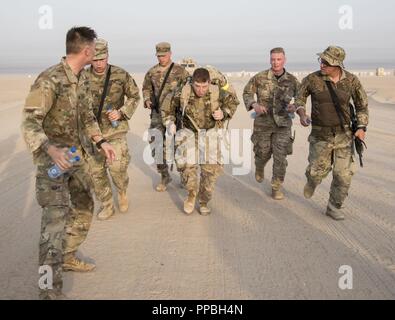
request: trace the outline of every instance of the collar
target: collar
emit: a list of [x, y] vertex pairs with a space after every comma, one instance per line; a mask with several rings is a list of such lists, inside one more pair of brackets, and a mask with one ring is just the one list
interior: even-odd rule
[[[284, 67], [284, 71], [283, 73], [278, 79], [278, 80], [283, 79], [287, 79], [288, 77], [288, 73], [286, 69]], [[273, 69], [269, 69], [268, 74], [268, 79], [276, 79], [276, 77], [273, 71], [271, 70]]]
[[[324, 81], [332, 81], [328, 75], [325, 75], [321, 73], [323, 72], [319, 71], [319, 75], [321, 76]], [[341, 71], [342, 73], [339, 81], [341, 81], [345, 79], [346, 79], [346, 73], [342, 68]]]
[[196, 99], [210, 99], [211, 93], [210, 88], [204, 96], [200, 97], [198, 97], [194, 90], [192, 85], [191, 84], [191, 89], [193, 93], [192, 97], [193, 96]]
[[165, 67], [161, 66], [158, 62], [157, 67], [157, 68], [162, 69], [164, 71], [168, 70], [171, 65], [173, 62], [174, 61], [170, 61], [170, 63]]
[[68, 65], [66, 61], [66, 57], [62, 57], [61, 61], [61, 65], [62, 64], [67, 77], [70, 83], [77, 84], [78, 84], [79, 81], [77, 76], [75, 75], [74, 74], [72, 70], [69, 65]]

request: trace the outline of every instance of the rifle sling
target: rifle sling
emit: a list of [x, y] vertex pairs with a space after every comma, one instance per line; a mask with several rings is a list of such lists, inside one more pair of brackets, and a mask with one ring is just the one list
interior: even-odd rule
[[344, 119], [343, 114], [341, 110], [341, 107], [339, 99], [332, 85], [331, 81], [325, 81], [326, 84], [330, 93], [336, 112], [340, 122], [340, 125], [343, 131], [345, 131], [344, 123]]
[[[157, 96], [155, 96], [155, 92], [154, 95], [155, 100], [154, 102], [156, 109], [157, 112], [159, 112], [159, 107], [160, 99], [167, 81], [172, 70], [174, 66], [174, 63], [172, 63], [169, 68], [162, 83], [159, 91]], [[154, 86], [152, 82], [151, 83], [153, 91], [154, 92]]]
[[101, 116], [104, 104], [104, 102], [109, 90], [108, 91], [109, 86], [109, 82], [111, 74], [111, 65], [109, 65], [109, 67], [107, 71], [103, 91], [101, 98], [98, 112], [97, 117], [98, 122], [102, 123], [101, 122]]

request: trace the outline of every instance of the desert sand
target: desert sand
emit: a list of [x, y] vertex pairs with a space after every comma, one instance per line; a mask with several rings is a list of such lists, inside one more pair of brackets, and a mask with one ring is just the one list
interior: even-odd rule
[[[361, 79], [370, 95], [370, 110], [371, 118], [367, 138], [368, 149], [365, 155], [365, 167], [357, 170], [345, 207], [346, 221], [336, 222], [324, 215], [331, 177], [326, 179], [311, 200], [304, 199], [302, 191], [305, 182], [304, 171], [307, 164], [309, 129], [302, 128], [295, 120], [296, 139], [293, 155], [288, 158], [289, 164], [285, 187], [286, 200], [274, 201], [270, 197], [271, 161], [266, 167], [264, 184], [255, 183], [254, 166], [248, 175], [232, 176], [232, 166], [226, 166], [226, 173], [219, 179], [212, 203], [212, 214], [206, 218], [196, 212], [186, 217], [181, 210], [185, 191], [179, 187], [179, 176], [173, 171], [173, 182], [166, 193], [157, 193], [152, 189], [159, 179], [154, 167], [143, 163], [143, 151], [148, 144], [141, 138], [149, 125], [149, 113], [140, 106], [130, 122], [131, 128], [128, 138], [132, 159], [129, 171], [131, 184], [129, 190], [130, 208], [127, 214], [117, 213], [111, 220], [103, 222], [94, 219], [86, 242], [81, 246], [79, 255], [97, 264], [97, 270], [89, 274], [66, 273], [64, 277], [64, 292], [73, 299], [395, 299], [395, 148], [394, 124], [395, 120], [395, 77]], [[21, 113], [25, 97], [35, 77], [2, 75], [0, 79], [0, 243], [0, 299], [37, 299], [38, 247], [41, 211], [35, 199], [35, 170], [20, 133]], [[345, 264], [353, 268], [353, 290], [341, 290], [338, 284], [340, 277], [339, 268]], [[252, 128], [252, 121], [241, 103], [230, 128]], [[231, 78], [240, 98], [247, 78]], [[141, 88], [143, 74], [133, 75]]]

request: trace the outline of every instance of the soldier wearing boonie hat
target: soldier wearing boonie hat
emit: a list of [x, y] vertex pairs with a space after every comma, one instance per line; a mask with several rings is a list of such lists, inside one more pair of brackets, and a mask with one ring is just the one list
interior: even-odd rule
[[[308, 199], [312, 197], [316, 188], [329, 173], [334, 172], [326, 214], [335, 220], [341, 220], [345, 218], [342, 207], [348, 193], [355, 170], [353, 148], [353, 134], [361, 140], [365, 140], [365, 133], [368, 122], [368, 99], [365, 91], [357, 77], [344, 69], [344, 62], [346, 54], [343, 48], [336, 46], [330, 46], [319, 55], [320, 70], [309, 75], [303, 80], [295, 103], [298, 107], [298, 113], [300, 117], [300, 121], [303, 126], [308, 126], [311, 118], [306, 115], [305, 106], [307, 99], [311, 94], [312, 130], [308, 140], [310, 144], [308, 163], [306, 171], [307, 182], [304, 188], [304, 196]], [[354, 134], [350, 127], [350, 104], [351, 98], [355, 107], [358, 129]]]
[[329, 46], [325, 51], [321, 53], [317, 53], [320, 59], [326, 62], [331, 66], [338, 66], [342, 68], [343, 69], [345, 69], [343, 62], [346, 56], [344, 49], [340, 47], [336, 46]]

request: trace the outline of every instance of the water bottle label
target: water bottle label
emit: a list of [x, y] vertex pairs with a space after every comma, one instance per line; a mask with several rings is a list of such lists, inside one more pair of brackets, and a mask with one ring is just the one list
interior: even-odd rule
[[60, 169], [57, 165], [52, 166], [49, 170], [48, 168], [48, 176], [53, 179], [55, 179], [62, 175], [63, 172]]
[[53, 176], [57, 175], [58, 171], [56, 167], [53, 167], [49, 169], [49, 173]]

